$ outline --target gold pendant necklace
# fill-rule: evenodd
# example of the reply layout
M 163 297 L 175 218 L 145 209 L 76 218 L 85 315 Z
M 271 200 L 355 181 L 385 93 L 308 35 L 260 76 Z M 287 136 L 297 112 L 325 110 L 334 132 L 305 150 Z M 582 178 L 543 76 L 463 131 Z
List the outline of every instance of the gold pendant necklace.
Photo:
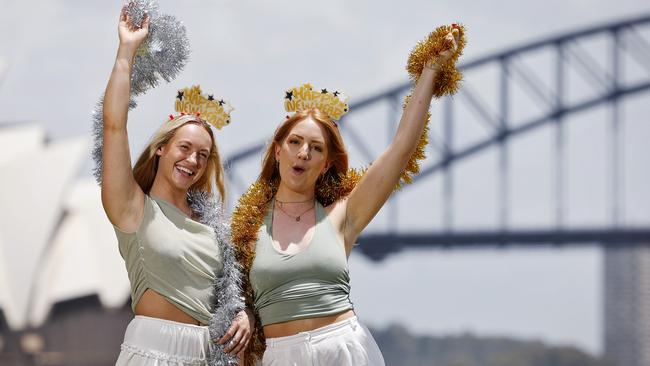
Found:
M 278 208 L 280 208 L 281 212 L 282 212 L 287 216 L 292 218 L 296 221 L 294 222 L 300 222 L 301 218 L 301 216 L 310 211 L 314 208 L 314 205 L 313 205 L 303 212 L 297 216 L 294 216 L 288 213 L 284 210 L 282 206 L 283 202 L 275 200 L 279 203 Z

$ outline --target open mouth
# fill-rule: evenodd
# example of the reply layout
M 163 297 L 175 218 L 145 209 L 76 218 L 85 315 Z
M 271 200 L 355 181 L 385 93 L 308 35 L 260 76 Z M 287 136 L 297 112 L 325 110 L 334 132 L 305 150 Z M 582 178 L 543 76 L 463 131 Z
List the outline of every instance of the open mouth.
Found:
M 181 174 L 182 175 L 188 177 L 192 177 L 195 173 L 195 172 L 187 168 L 180 166 L 176 166 L 176 168 Z
M 295 167 L 292 167 L 293 172 L 297 174 L 302 174 L 305 170 L 304 168 L 297 166 L 293 166 Z

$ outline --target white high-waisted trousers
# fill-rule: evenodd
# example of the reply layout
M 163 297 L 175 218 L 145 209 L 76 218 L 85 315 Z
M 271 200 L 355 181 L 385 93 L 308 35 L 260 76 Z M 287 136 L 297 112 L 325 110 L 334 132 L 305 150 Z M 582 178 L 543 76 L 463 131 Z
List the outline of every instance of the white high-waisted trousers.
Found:
M 312 331 L 302 332 L 292 336 L 273 338 L 266 339 L 266 350 L 263 357 L 262 366 L 269 366 L 385 366 L 384 359 L 374 339 L 366 327 L 361 324 L 355 316 Z
M 158 366 L 207 365 L 210 338 L 207 326 L 200 326 L 143 316 L 136 315 L 126 329 L 124 341 L 121 346 L 121 351 L 115 366 L 146 366 L 153 365 Z

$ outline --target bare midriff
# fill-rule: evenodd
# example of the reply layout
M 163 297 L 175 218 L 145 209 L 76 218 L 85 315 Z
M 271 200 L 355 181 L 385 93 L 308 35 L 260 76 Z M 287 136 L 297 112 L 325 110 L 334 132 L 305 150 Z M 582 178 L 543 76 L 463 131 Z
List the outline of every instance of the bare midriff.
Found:
M 189 324 L 200 325 L 199 321 L 193 318 L 178 308 L 152 289 L 147 289 L 141 297 L 136 306 L 134 311 L 136 315 L 140 315 L 150 317 Z
M 268 325 L 263 327 L 263 331 L 266 338 L 275 338 L 295 335 L 301 332 L 311 331 L 355 316 L 354 310 L 350 310 L 334 315 L 325 317 L 321 317 L 302 319 Z

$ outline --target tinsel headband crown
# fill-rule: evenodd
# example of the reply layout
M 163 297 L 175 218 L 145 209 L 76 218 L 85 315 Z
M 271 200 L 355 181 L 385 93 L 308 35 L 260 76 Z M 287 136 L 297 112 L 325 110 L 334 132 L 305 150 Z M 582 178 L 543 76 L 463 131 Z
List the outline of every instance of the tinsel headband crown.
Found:
M 230 124 L 230 114 L 233 109 L 229 102 L 222 99 L 216 100 L 213 94 L 202 94 L 200 86 L 196 85 L 179 90 L 176 98 L 175 107 L 176 111 L 182 114 L 195 114 L 205 120 L 217 129 L 221 129 L 225 125 Z M 175 118 L 171 114 L 170 119 Z
M 284 106 L 287 112 L 295 112 L 313 108 L 317 108 L 321 111 L 327 114 L 334 120 L 338 120 L 349 111 L 349 107 L 347 103 L 347 96 L 339 91 L 331 92 L 325 89 L 314 90 L 313 86 L 309 83 L 305 83 L 299 87 L 293 87 L 285 92 Z

